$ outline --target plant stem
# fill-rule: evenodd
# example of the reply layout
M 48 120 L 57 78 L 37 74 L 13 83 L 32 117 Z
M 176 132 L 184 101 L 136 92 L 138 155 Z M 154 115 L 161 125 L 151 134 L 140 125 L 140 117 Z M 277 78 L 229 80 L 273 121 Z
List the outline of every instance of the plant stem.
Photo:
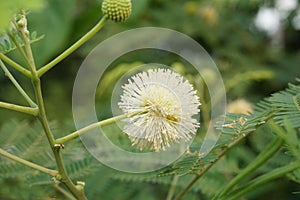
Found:
M 58 185 L 59 184 L 54 184 L 53 187 L 61 193 L 67 198 L 70 200 L 76 200 L 76 198 L 74 198 L 74 196 L 68 192 L 63 188 Z
M 183 190 L 176 196 L 174 200 L 178 200 L 182 198 L 184 195 L 202 176 L 203 175 L 216 163 L 231 149 L 242 141 L 248 134 L 253 133 L 251 132 L 249 133 L 241 136 L 237 139 L 224 148 L 219 154 L 217 158 L 209 163 L 208 165 L 203 168 L 199 169 L 198 173 L 197 174 Z
M 25 61 L 28 66 L 30 66 L 29 60 L 28 59 L 24 50 L 21 46 L 16 39 L 14 35 L 12 35 L 8 30 L 7 33 L 11 40 L 13 41 L 17 48 L 19 52 Z M 13 23 L 16 29 L 17 29 L 17 25 L 15 21 L 13 21 Z
M 253 190 L 259 186 L 278 178 L 283 176 L 295 170 L 300 169 L 300 162 L 298 161 L 294 162 L 293 162 L 287 165 L 276 169 L 253 180 L 249 182 L 240 188 L 234 191 L 233 191 L 228 195 L 232 194 L 232 196 L 224 198 L 227 200 L 234 200 L 238 199 L 242 196 L 248 192 Z
M 263 122 L 257 123 L 254 130 L 245 134 L 240 135 L 239 138 L 238 138 L 231 143 L 224 147 L 215 159 L 208 164 L 204 167 L 200 169 L 199 170 L 197 174 L 191 181 L 175 198 L 175 200 L 177 200 L 181 199 L 188 190 L 201 178 L 204 173 L 208 171 L 211 167 L 223 157 L 227 152 L 238 144 L 245 138 L 256 130 L 256 128 L 263 124 L 274 116 L 274 111 L 273 111 L 269 113 L 268 113 L 267 117 L 265 117 Z M 264 113 L 263 115 L 265 115 Z
M 37 116 L 39 111 L 38 108 L 34 108 L 22 106 L 17 105 L 3 102 L 0 102 L 0 107 L 3 108 L 4 108 L 27 114 L 35 116 Z
M 224 196 L 232 190 L 232 188 L 254 171 L 259 167 L 262 165 L 276 153 L 282 147 L 283 143 L 283 139 L 278 136 L 273 139 L 273 140 L 256 158 L 256 159 L 249 164 L 246 168 L 233 179 L 231 180 L 229 184 L 228 184 L 222 189 L 220 193 L 216 195 L 213 199 L 218 199 Z
M 38 117 L 42 125 L 48 139 L 50 145 L 54 154 L 54 155 L 59 172 L 61 176 L 61 180 L 60 181 L 64 183 L 73 194 L 75 196 L 80 200 L 86 200 L 86 198 L 83 193 L 82 191 L 78 190 L 69 177 L 64 166 L 61 155 L 60 151 L 60 147 L 56 147 L 54 142 L 55 140 L 52 133 L 51 129 L 50 129 L 46 114 L 43 98 L 42 93 L 40 79 L 37 75 L 36 70 L 34 74 L 33 72 L 33 83 L 35 90 L 37 102 L 40 110 L 40 112 Z
M 177 182 L 178 182 L 179 178 L 179 177 L 178 175 L 174 175 L 170 188 L 168 192 L 168 194 L 166 200 L 172 200 L 172 198 L 174 194 Z
M 99 122 L 94 123 L 83 128 L 74 132 L 69 134 L 69 135 L 59 138 L 55 140 L 55 144 L 62 144 L 71 140 L 79 136 L 88 132 L 89 131 L 99 127 L 102 126 L 110 124 L 120 120 L 128 118 L 138 114 L 140 114 L 140 112 L 135 112 L 137 113 L 125 114 L 121 115 L 107 119 L 104 120 Z
M 60 177 L 59 180 L 60 181 L 66 185 L 67 187 L 78 200 L 86 200 L 83 190 L 77 188 L 73 183 L 69 177 L 64 166 L 60 152 L 60 147 L 55 146 L 55 140 L 54 138 L 47 119 L 42 93 L 40 77 L 38 75 L 35 64 L 34 59 L 31 48 L 29 39 L 27 36 L 24 28 L 20 29 L 19 28 L 20 33 L 25 45 L 26 55 L 30 66 L 29 66 L 32 76 L 32 80 L 35 93 L 36 99 L 38 106 L 40 112 L 39 113 L 38 118 L 42 125 L 54 155 L 58 169 Z M 25 16 L 24 12 L 22 17 L 26 17 Z
M 55 144 L 55 140 L 52 133 L 51 129 L 50 129 L 46 114 L 42 93 L 40 80 L 36 73 L 34 73 L 34 78 L 33 82 L 35 90 L 37 100 L 40 111 L 39 115 L 39 119 L 44 129 L 50 145 L 54 154 L 54 155 L 59 172 L 61 176 L 61 180 L 60 181 L 64 183 L 73 194 L 75 196 L 80 200 L 85 200 L 86 198 L 83 193 L 83 192 L 78 190 L 69 177 L 64 166 L 61 155 L 60 151 L 60 147 L 56 147 Z
M 79 200 L 87 200 L 87 198 L 86 198 L 83 190 L 81 190 L 77 189 L 68 175 L 64 165 L 63 162 L 60 151 L 60 147 L 54 147 L 53 150 L 59 172 L 61 176 L 61 180 L 60 181 L 64 183 L 74 196 Z
M 0 155 L 4 156 L 5 157 L 15 161 L 29 167 L 37 170 L 44 173 L 51 175 L 52 177 L 56 177 L 58 175 L 58 171 L 49 169 L 44 167 L 28 161 L 23 159 L 19 157 L 9 153 L 0 148 Z
M 294 135 L 297 135 L 297 133 L 293 131 L 297 131 L 294 129 L 290 130 L 290 125 L 287 120 L 286 122 L 285 120 L 285 126 L 286 130 L 282 129 L 284 128 L 274 122 L 272 120 L 270 124 L 275 133 L 284 140 L 290 151 L 296 158 L 296 159 L 300 160 L 300 153 L 298 149 L 298 144 L 294 142 L 298 142 L 296 141 L 292 140 L 288 137 L 292 134 L 292 131 Z
M 0 59 L 2 60 L 18 71 L 22 73 L 24 75 L 30 78 L 31 78 L 31 74 L 29 70 L 26 69 L 6 56 L 2 53 L 0 53 Z
M 49 63 L 38 70 L 38 76 L 40 77 L 46 73 L 49 70 L 54 67 L 54 66 L 65 58 L 80 47 L 82 45 L 94 35 L 104 26 L 107 19 L 106 15 L 105 17 L 104 15 L 101 20 L 88 32 L 81 38 L 75 43 L 70 47 Z
M 0 58 L 0 66 L 3 70 L 5 74 L 11 81 L 17 89 L 25 99 L 31 107 L 36 108 L 37 106 L 31 99 L 23 89 L 20 85 L 15 79 L 11 73 L 9 71 Z

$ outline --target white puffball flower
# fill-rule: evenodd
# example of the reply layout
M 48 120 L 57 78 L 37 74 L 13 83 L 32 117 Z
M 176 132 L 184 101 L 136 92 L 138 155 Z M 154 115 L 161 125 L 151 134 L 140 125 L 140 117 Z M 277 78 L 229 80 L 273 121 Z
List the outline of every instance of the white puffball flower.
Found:
M 297 15 L 293 18 L 292 23 L 292 24 L 296 31 L 297 29 L 299 32 L 300 28 L 300 9 L 297 11 Z
M 276 0 L 275 4 L 277 9 L 284 12 L 289 12 L 293 10 L 297 7 L 298 3 L 297 0 Z
M 179 74 L 168 69 L 151 69 L 146 72 L 139 73 L 133 76 L 129 79 L 127 84 L 123 85 L 124 92 L 121 96 L 121 100 L 118 104 L 123 113 L 128 114 L 139 112 L 139 113 L 129 118 L 128 122 L 124 127 L 123 131 L 127 134 L 132 142 L 132 145 L 137 145 L 138 148 L 142 150 L 147 148 L 157 152 L 163 150 L 174 142 L 187 141 L 191 140 L 196 133 L 200 123 L 192 117 L 200 113 L 199 105 L 200 106 L 199 99 L 192 85 Z
M 268 33 L 270 35 L 274 35 L 280 28 L 281 19 L 280 18 L 280 14 L 277 9 L 264 7 L 261 7 L 259 10 L 255 19 L 255 24 L 257 28 Z

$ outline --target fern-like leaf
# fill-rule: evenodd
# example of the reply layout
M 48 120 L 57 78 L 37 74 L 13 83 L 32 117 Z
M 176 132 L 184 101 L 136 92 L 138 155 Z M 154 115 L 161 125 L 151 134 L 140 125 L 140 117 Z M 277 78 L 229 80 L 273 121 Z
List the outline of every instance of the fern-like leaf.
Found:
M 9 35 L 3 34 L 5 35 L 0 36 L 0 53 L 6 54 L 16 49 L 16 47 L 14 43 L 12 42 L 8 36 Z M 30 36 L 30 42 L 31 44 L 39 41 L 45 37 L 44 35 L 38 36 L 36 31 L 33 31 Z M 17 41 L 19 42 L 20 46 L 24 46 L 24 42 L 20 39 L 22 38 L 17 37 Z
M 15 121 L 13 120 L 3 124 L 0 130 L 0 147 L 6 151 L 27 160 L 52 169 L 56 169 L 55 161 L 45 135 L 40 124 L 36 122 L 31 124 L 25 121 Z M 83 177 L 97 170 L 98 162 L 94 162 L 90 156 L 82 149 L 82 145 L 78 142 L 74 141 L 71 146 L 67 145 L 68 148 L 62 152 L 64 157 L 64 162 L 71 178 L 78 179 Z M 53 180 L 49 176 L 10 160 L 0 156 L 0 178 L 20 178 L 25 181 L 29 185 L 36 185 L 53 183 Z M 52 128 L 57 126 L 55 122 L 50 124 Z
M 32 162 L 39 163 L 47 167 L 52 164 L 54 160 L 50 152 L 50 147 L 46 142 L 44 132 L 40 131 L 41 127 L 36 123 L 31 125 L 24 121 L 19 122 L 17 121 L 10 121 L 2 126 L 0 130 L 0 147 L 8 152 L 18 156 L 22 158 Z M 0 157 L 0 177 L 17 177 L 15 176 L 27 177 L 23 175 L 34 175 L 35 171 L 27 167 L 21 165 L 17 163 L 6 158 Z
M 277 112 L 276 111 L 276 115 L 274 118 L 279 125 L 283 126 L 286 119 L 291 123 L 294 128 L 299 128 L 300 126 L 300 79 L 296 79 L 298 84 L 299 85 L 289 84 L 289 88 L 281 92 L 276 93 L 272 95 L 272 96 L 269 100 L 272 105 Z

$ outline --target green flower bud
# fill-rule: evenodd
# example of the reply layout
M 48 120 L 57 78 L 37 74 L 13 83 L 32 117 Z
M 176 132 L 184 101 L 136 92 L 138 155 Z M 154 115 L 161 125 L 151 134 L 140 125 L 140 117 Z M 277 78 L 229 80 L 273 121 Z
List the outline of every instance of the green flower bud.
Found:
M 120 22 L 124 21 L 130 16 L 131 12 L 131 0 L 104 0 L 102 4 L 102 11 L 109 19 L 114 21 L 116 22 Z

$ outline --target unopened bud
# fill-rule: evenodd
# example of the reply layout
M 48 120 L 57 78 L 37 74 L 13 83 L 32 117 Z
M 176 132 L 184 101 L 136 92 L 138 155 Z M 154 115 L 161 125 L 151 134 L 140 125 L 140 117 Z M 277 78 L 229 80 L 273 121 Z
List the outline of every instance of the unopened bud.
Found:
M 132 5 L 131 4 L 131 0 L 104 0 L 102 4 L 102 10 L 103 14 L 107 15 L 108 18 L 116 22 L 120 22 L 124 21 L 129 17 L 131 13 L 131 9 Z

